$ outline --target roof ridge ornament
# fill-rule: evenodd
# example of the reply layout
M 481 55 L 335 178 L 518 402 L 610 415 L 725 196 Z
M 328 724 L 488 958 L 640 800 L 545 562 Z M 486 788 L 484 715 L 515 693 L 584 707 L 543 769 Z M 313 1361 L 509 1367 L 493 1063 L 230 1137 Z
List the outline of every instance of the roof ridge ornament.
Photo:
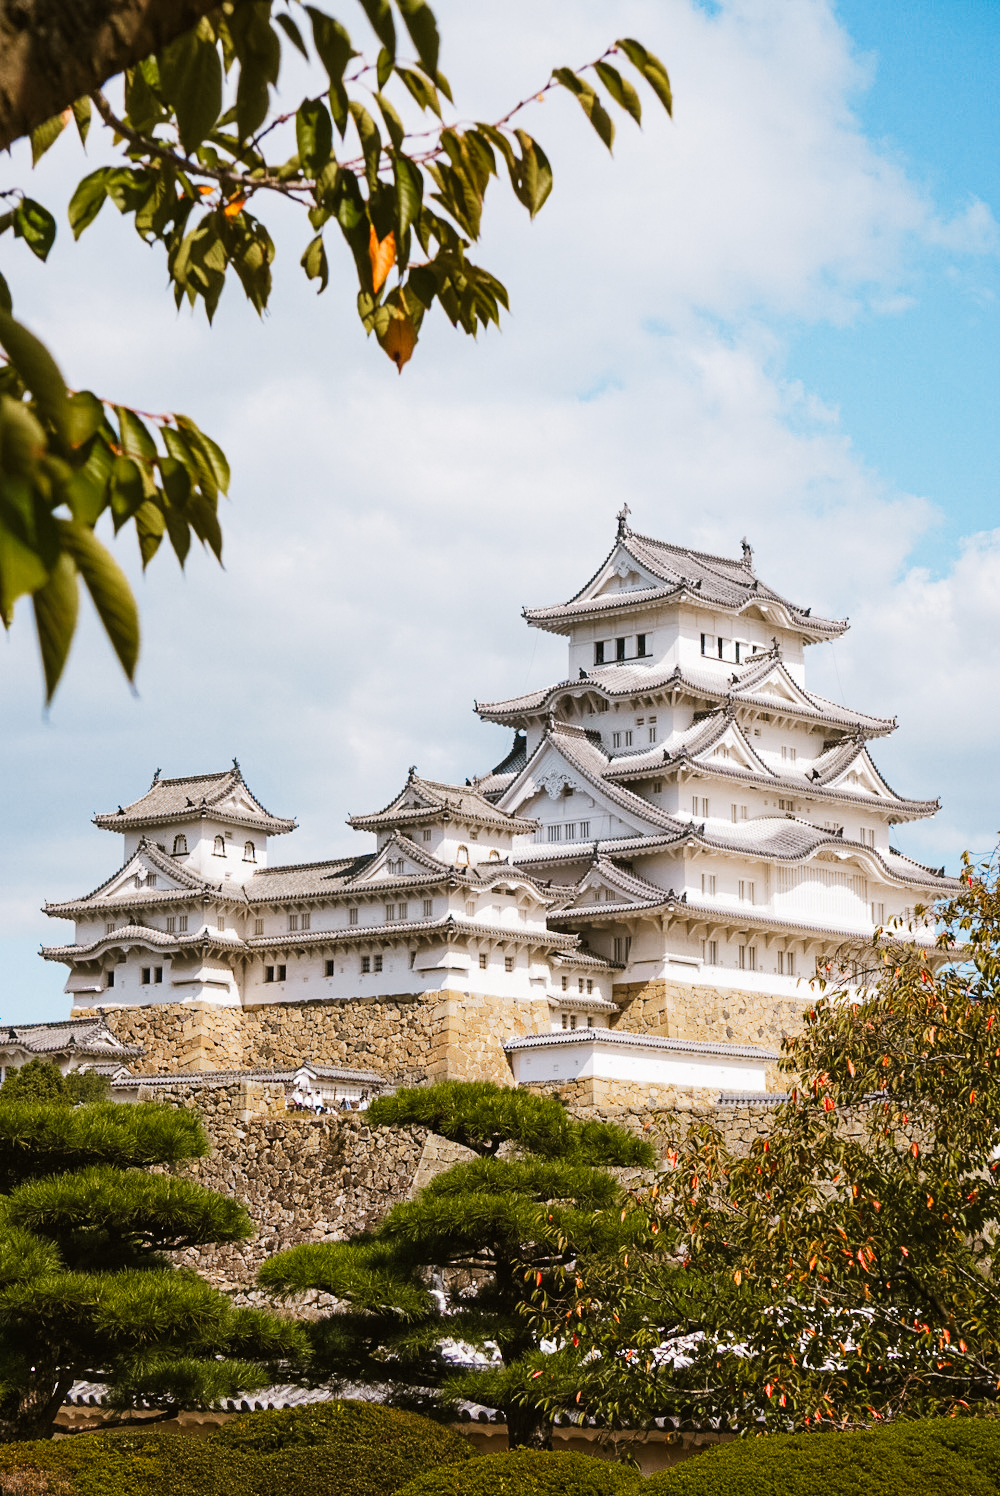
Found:
M 626 501 L 616 516 L 617 520 L 617 540 L 624 540 L 631 532 L 627 522 L 631 511 Z
M 753 571 L 753 549 L 745 535 L 741 542 L 743 557 L 743 563 L 749 570 Z

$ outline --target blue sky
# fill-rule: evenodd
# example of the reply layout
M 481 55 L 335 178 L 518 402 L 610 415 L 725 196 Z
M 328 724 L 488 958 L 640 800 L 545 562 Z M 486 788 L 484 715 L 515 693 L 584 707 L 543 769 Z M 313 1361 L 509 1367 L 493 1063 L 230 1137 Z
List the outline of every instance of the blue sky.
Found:
M 570 596 L 607 550 L 623 498 L 639 530 L 733 554 L 748 532 L 762 576 L 800 603 L 853 622 L 847 638 L 809 653 L 814 688 L 901 723 L 873 756 L 901 794 L 942 796 L 940 815 L 896 833 L 909 855 L 954 867 L 964 847 L 987 853 L 1000 825 L 994 750 L 1000 728 L 1000 533 L 997 516 L 998 129 L 995 105 L 1000 9 L 966 0 L 831 5 L 825 0 L 619 0 L 614 28 L 642 39 L 669 64 L 678 104 L 673 125 L 649 109 L 642 134 L 623 122 L 611 162 L 569 98 L 540 105 L 529 122 L 553 160 L 557 189 L 533 225 L 495 188 L 479 258 L 509 285 L 513 315 L 475 346 L 432 320 L 401 379 L 357 324 L 348 267 L 334 250 L 332 287 L 318 301 L 298 270 L 304 226 L 279 214 L 273 312 L 261 322 L 229 289 L 213 326 L 173 310 L 159 261 L 108 208 L 77 246 L 63 230 L 44 269 L 5 237 L 0 256 L 21 316 L 54 346 L 69 381 L 153 409 L 188 410 L 224 445 L 234 464 L 233 501 L 225 507 L 226 571 L 197 554 L 182 579 L 166 555 L 141 578 L 129 540 L 117 545 L 139 595 L 145 636 L 136 697 L 129 695 L 88 613 L 52 713 L 42 716 L 38 667 L 26 609 L 5 644 L 1 685 L 0 1019 L 64 1015 L 63 969 L 37 960 L 38 944 L 71 938 L 38 907 L 94 888 L 118 866 L 120 846 L 89 817 L 143 793 L 158 766 L 167 775 L 214 770 L 238 755 L 255 793 L 302 828 L 273 848 L 277 861 L 306 861 L 358 844 L 344 818 L 388 802 L 412 762 L 430 776 L 463 779 L 500 759 L 507 740 L 472 715 L 472 699 L 498 699 L 565 673 L 564 645 L 524 628 L 519 609 Z M 612 37 L 603 0 L 467 5 L 439 4 L 447 69 L 469 113 L 495 118 L 560 64 L 595 56 Z M 27 186 L 61 216 L 74 182 L 101 158 L 96 139 L 85 161 L 67 135 L 34 174 L 20 147 L 0 175 Z

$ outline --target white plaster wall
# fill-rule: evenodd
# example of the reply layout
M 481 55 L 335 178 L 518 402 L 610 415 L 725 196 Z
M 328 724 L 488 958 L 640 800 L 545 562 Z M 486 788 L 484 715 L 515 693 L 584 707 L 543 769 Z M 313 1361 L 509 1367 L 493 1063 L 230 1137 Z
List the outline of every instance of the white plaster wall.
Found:
M 582 1042 L 517 1049 L 510 1056 L 515 1084 L 556 1080 L 599 1078 L 623 1080 L 641 1084 L 706 1088 L 734 1092 L 766 1092 L 766 1074 L 764 1061 L 695 1054 L 688 1052 L 645 1050 L 597 1041 L 582 1036 Z

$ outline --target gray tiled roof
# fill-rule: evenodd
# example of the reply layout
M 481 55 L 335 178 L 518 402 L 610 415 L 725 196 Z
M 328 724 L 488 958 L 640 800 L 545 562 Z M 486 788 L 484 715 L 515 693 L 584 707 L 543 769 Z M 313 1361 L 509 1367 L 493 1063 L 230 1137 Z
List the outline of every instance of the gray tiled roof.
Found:
M 747 557 L 736 560 L 677 546 L 626 530 L 590 579 L 568 603 L 523 610 L 528 622 L 545 628 L 588 613 L 613 611 L 682 596 L 703 605 L 738 612 L 755 602 L 774 605 L 789 619 L 789 625 L 814 638 L 833 638 L 845 632 L 848 623 L 811 616 L 811 610 L 791 603 L 757 578 Z M 584 597 L 619 548 L 657 581 L 653 586 L 590 598 Z
M 116 1036 L 100 1016 L 47 1023 L 3 1025 L 0 1029 L 0 1049 L 23 1048 L 34 1054 L 50 1054 L 72 1050 L 78 1054 L 114 1057 L 138 1056 L 144 1053 L 143 1046 L 126 1044 Z
M 462 786 L 425 780 L 412 771 L 404 788 L 382 811 L 349 817 L 349 824 L 356 829 L 374 829 L 394 825 L 420 825 L 449 818 L 519 834 L 535 829 L 537 823 L 511 816 L 500 810 L 471 784 Z
M 199 895 L 223 896 L 229 899 L 239 899 L 239 889 L 226 889 L 223 883 L 210 883 L 190 871 L 177 859 L 161 850 L 154 842 L 145 839 L 136 851 L 103 883 L 89 893 L 73 900 L 45 904 L 44 912 L 55 917 L 70 917 L 79 912 L 85 912 L 88 903 L 109 903 L 106 891 L 134 866 L 147 862 L 178 884 L 177 888 L 136 889 L 133 895 L 117 897 L 111 902 L 113 907 L 122 909 L 154 903 L 163 903 Z
M 214 819 L 275 835 L 293 830 L 296 824 L 294 820 L 274 816 L 262 806 L 246 785 L 238 765 L 234 760 L 233 768 L 211 774 L 162 780 L 158 771 L 145 795 L 116 812 L 96 814 L 93 823 L 104 829 L 119 831 L 187 821 L 208 813 Z M 240 792 L 254 805 L 252 811 L 226 805 L 226 801 Z
M 775 1052 L 752 1046 L 729 1045 L 632 1033 L 617 1029 L 578 1029 L 547 1034 L 530 1035 L 505 1041 L 503 1047 L 506 1053 L 533 1048 L 567 1046 L 577 1044 L 611 1044 L 615 1046 L 627 1045 L 666 1052 L 701 1054 L 714 1057 L 754 1059 L 761 1062 L 777 1060 L 780 1056 Z
M 280 1068 L 252 1068 L 229 1070 L 143 1074 L 138 1072 L 121 1081 L 118 1088 L 134 1089 L 137 1085 L 148 1086 L 158 1089 L 168 1089 L 178 1086 L 196 1088 L 220 1088 L 243 1082 L 286 1084 L 293 1082 L 300 1070 L 306 1069 L 321 1080 L 340 1080 L 368 1085 L 385 1085 L 386 1077 L 373 1071 L 323 1065 L 304 1060 L 299 1066 Z

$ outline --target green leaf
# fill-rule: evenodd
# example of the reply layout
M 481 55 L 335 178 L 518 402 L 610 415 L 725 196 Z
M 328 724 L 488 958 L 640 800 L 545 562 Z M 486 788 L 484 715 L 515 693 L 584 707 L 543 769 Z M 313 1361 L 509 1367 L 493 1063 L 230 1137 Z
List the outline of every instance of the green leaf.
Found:
M 85 445 L 100 427 L 104 418 L 104 408 L 102 402 L 88 390 L 74 393 L 69 399 L 68 406 L 67 439 L 70 446 L 75 449 Z
M 293 44 L 308 62 L 309 54 L 298 27 L 292 18 L 285 13 L 281 13 L 274 18 Z
M 347 32 L 335 19 L 308 5 L 306 9 L 311 21 L 314 45 L 330 79 L 330 107 L 333 118 L 342 139 L 346 130 L 349 117 L 347 93 L 343 83 L 343 74 L 350 59 L 356 55 Z
M 540 145 L 521 129 L 516 129 L 514 133 L 521 147 L 522 157 L 518 167 L 518 174 L 515 189 L 519 198 L 528 209 L 531 219 L 536 216 L 552 190 L 552 173 L 550 165 Z
M 595 70 L 615 102 L 632 116 L 641 127 L 641 102 L 635 89 L 614 67 L 604 61 L 598 61 L 595 65 Z
M 322 99 L 303 100 L 296 114 L 296 137 L 300 162 L 307 174 L 314 178 L 318 177 L 331 157 L 333 141 L 332 123 L 328 109 Z
M 392 104 L 381 92 L 377 92 L 375 97 L 386 126 L 387 133 L 394 149 L 398 152 L 402 147 L 405 134 L 405 128 L 398 113 Z
M 156 460 L 157 452 L 155 443 L 147 428 L 139 416 L 130 409 L 119 406 L 114 409 L 119 423 L 121 447 L 125 456 L 136 459 L 141 464 L 149 464 Z
M 23 198 L 14 212 L 13 228 L 16 236 L 23 239 L 38 259 L 45 261 L 55 239 L 56 227 L 54 218 L 44 206 L 29 198 Z
M 85 147 L 90 127 L 92 115 L 91 99 L 87 96 L 83 96 L 73 102 L 71 107 L 81 143 Z
M 394 154 L 392 162 L 395 181 L 396 215 L 398 239 L 402 240 L 407 231 L 419 215 L 422 203 L 423 183 L 422 175 L 414 163 L 406 156 L 399 154 Z
M 60 136 L 68 122 L 68 111 L 53 116 L 31 131 L 30 136 L 32 155 L 32 166 L 36 166 L 38 162 Z
M 191 538 L 190 527 L 185 516 L 165 499 L 160 511 L 167 533 L 180 565 L 183 571 L 190 548 Z M 140 510 L 136 517 L 137 530 L 140 524 L 140 517 L 145 524 L 145 510 Z M 140 549 L 143 543 L 142 537 L 140 533 Z
M 443 118 L 437 90 L 432 83 L 416 70 L 397 65 L 396 72 L 420 108 L 424 110 L 431 110 L 439 118 Z
M 188 511 L 192 527 L 203 544 L 207 544 L 221 565 L 222 558 L 222 535 L 215 509 L 201 494 L 195 493 L 189 502 Z
M 79 602 L 77 572 L 71 557 L 63 552 L 45 585 L 33 593 L 32 602 L 46 685 L 46 704 L 51 703 L 66 662 L 76 626 Z
M 668 114 L 672 117 L 672 92 L 666 68 L 660 60 L 635 39 L 623 38 L 616 41 L 616 46 L 620 48 L 641 74 L 653 90 Z
M 12 313 L 12 298 L 8 283 L 4 277 L 0 273 L 0 309 L 8 314 Z
M 613 145 L 614 127 L 597 94 L 592 86 L 570 69 L 564 67 L 553 69 L 553 78 L 575 96 L 601 139 L 610 151 Z
M 396 53 L 396 42 L 395 29 L 389 0 L 359 0 L 376 35 L 394 61 Z
M 434 14 L 424 0 L 397 0 L 398 7 L 415 48 L 422 67 L 433 78 L 437 74 L 440 45 L 440 38 Z
M 158 123 L 166 117 L 166 113 L 154 89 L 159 89 L 159 74 L 155 58 L 147 58 L 134 68 L 125 72 L 125 101 L 128 121 L 141 133 L 150 134 Z
M 115 169 L 110 167 L 102 167 L 82 179 L 73 193 L 68 208 L 68 218 L 74 238 L 78 240 L 82 233 L 95 219 L 103 206 L 108 194 L 108 187 L 115 174 Z
M 393 71 L 394 59 L 386 48 L 382 47 L 378 55 L 376 66 L 376 84 L 379 91 L 384 89 Z
M 378 169 L 381 156 L 381 139 L 377 126 L 368 111 L 357 101 L 351 100 L 349 106 L 351 115 L 357 129 L 366 165 L 366 176 L 370 191 L 374 192 L 378 185 Z
M 133 459 L 123 456 L 117 456 L 112 470 L 111 487 L 111 507 L 116 533 L 137 511 L 147 497 L 139 465 Z
M 327 258 L 321 235 L 317 235 L 307 247 L 301 259 L 301 263 L 309 280 L 319 278 L 321 282 L 317 294 L 321 294 L 326 288 L 329 278 L 329 274 Z
M 147 499 L 138 509 L 135 514 L 135 525 L 138 538 L 143 569 L 144 571 L 159 548 L 166 526 L 164 513 L 152 499 Z M 188 533 L 186 522 L 179 520 L 186 537 Z
M 229 464 L 221 448 L 189 418 L 181 414 L 175 414 L 175 420 L 178 428 L 183 431 L 190 445 L 198 447 L 202 452 L 212 471 L 217 488 L 225 495 L 228 491 L 231 479 Z
M 0 343 L 26 387 L 34 395 L 41 413 L 48 418 L 61 436 L 68 439 L 69 423 L 69 411 L 66 387 L 58 367 L 46 347 L 8 312 L 0 311 Z
M 57 524 L 64 550 L 71 556 L 84 580 L 109 639 L 128 679 L 133 681 L 139 650 L 139 624 L 137 608 L 124 574 L 91 530 L 60 519 Z
M 189 465 L 173 456 L 161 460 L 160 469 L 164 492 L 171 506 L 179 512 L 186 510 L 194 490 L 194 484 Z
M 190 153 L 211 133 L 221 112 L 223 75 L 220 57 L 207 22 L 203 20 L 198 26 L 172 41 L 158 57 L 161 88 L 165 101 L 172 105 L 176 116 L 181 142 L 186 152 Z

